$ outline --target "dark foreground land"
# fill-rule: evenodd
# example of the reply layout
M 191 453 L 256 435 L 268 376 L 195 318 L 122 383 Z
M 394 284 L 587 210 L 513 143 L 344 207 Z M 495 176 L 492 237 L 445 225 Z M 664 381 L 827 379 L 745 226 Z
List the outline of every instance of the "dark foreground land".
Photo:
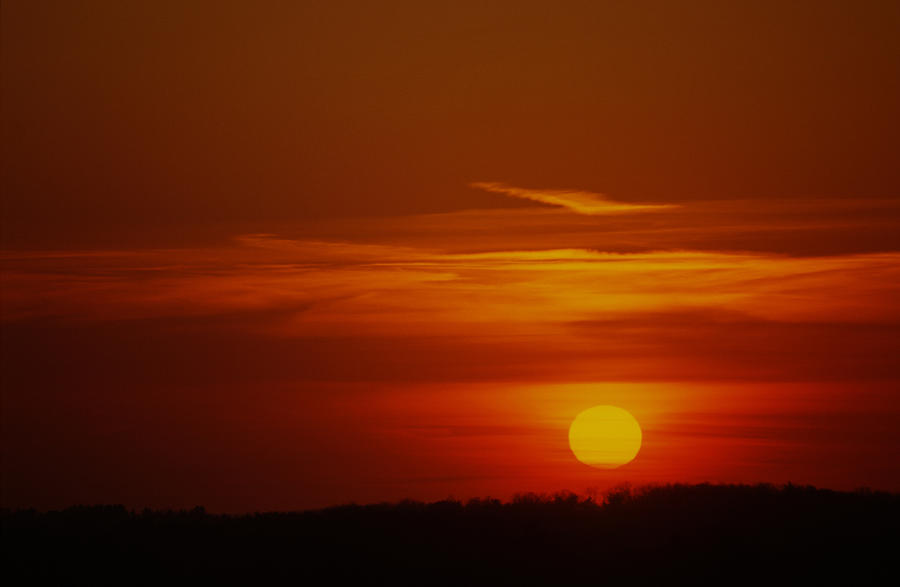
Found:
M 487 500 L 345 506 L 300 513 L 269 513 L 240 516 L 209 515 L 200 510 L 131 512 L 120 506 L 76 507 L 54 512 L 16 511 L 3 513 L 3 576 L 16 579 L 6 585 L 33 584 L 168 584 L 190 581 L 195 584 L 344 584 L 446 584 L 630 584 L 651 582 L 665 584 L 784 584 L 826 580 L 832 584 L 897 584 L 900 558 L 900 495 L 868 491 L 838 492 L 798 486 L 672 485 L 634 490 L 620 489 L 595 502 L 567 494 L 545 497 L 525 495 L 509 503 Z

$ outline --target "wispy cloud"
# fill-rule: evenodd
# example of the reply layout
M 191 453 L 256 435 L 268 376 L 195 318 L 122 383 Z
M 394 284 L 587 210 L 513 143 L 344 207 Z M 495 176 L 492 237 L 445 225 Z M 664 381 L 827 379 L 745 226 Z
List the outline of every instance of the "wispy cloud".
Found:
M 529 189 L 510 186 L 497 182 L 474 182 L 469 185 L 474 188 L 522 199 L 531 200 L 546 204 L 563 207 L 579 214 L 591 215 L 622 214 L 641 212 L 646 212 L 677 208 L 677 205 L 665 204 L 635 204 L 612 201 L 601 194 L 586 191 L 574 190 L 563 190 Z

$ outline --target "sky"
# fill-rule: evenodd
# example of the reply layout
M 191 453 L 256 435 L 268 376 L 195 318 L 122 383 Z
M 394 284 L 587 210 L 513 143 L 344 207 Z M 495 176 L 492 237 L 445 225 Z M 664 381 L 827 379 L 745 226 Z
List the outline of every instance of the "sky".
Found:
M 601 490 L 624 483 L 763 482 L 900 490 L 900 53 L 900 6 L 895 2 L 192 2 L 10 1 L 0 4 L 2 161 L 0 332 L 3 507 L 57 508 L 82 503 L 121 503 L 131 507 L 194 507 L 230 512 L 310 508 L 352 502 Z M 612 471 L 586 467 L 568 449 L 568 426 L 578 413 L 595 405 L 616 405 L 635 415 L 644 441 L 636 460 Z

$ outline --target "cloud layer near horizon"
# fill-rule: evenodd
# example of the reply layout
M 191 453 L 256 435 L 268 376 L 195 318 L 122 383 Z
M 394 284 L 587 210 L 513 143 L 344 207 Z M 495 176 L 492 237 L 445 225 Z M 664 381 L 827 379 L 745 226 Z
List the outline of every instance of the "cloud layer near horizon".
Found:
M 459 368 L 461 377 L 505 378 L 554 377 L 563 362 L 567 376 L 594 377 L 605 370 L 619 378 L 696 378 L 707 372 L 717 377 L 811 379 L 893 377 L 890 364 L 877 349 L 900 323 L 896 205 L 883 201 L 796 201 L 772 203 L 710 202 L 675 208 L 660 216 L 588 216 L 541 209 L 476 211 L 411 217 L 323 222 L 274 234 L 256 233 L 237 236 L 232 242 L 191 248 L 76 251 L 9 251 L 3 254 L 2 318 L 6 324 L 27 329 L 36 324 L 83 328 L 134 322 L 140 328 L 175 319 L 213 329 L 246 330 L 248 335 L 284 340 L 314 337 L 349 340 L 398 340 L 439 335 L 448 357 L 483 346 L 500 355 Z M 394 378 L 454 378 L 444 367 L 429 375 L 426 362 L 396 371 Z M 712 353 L 706 344 L 725 336 L 734 354 Z M 601 351 L 600 332 L 609 340 L 634 341 Z M 779 345 L 809 333 L 808 347 Z M 766 362 L 742 360 L 746 354 L 766 353 Z M 760 340 L 771 331 L 775 353 Z M 553 340 L 554 352 L 543 351 L 543 340 Z M 317 367 L 335 376 L 326 361 Z M 365 376 L 347 372 L 351 380 Z
M 894 357 L 900 354 L 900 278 L 895 209 L 890 201 L 796 201 L 761 204 L 750 202 L 698 202 L 656 214 L 586 215 L 551 209 L 490 210 L 376 219 L 343 219 L 280 230 L 240 234 L 228 242 L 193 247 L 5 252 L 2 257 L 4 444 L 15 448 L 4 492 L 14 501 L 36 495 L 52 506 L 78 495 L 134 503 L 166 503 L 166 486 L 129 464 L 136 454 L 181 467 L 179 493 L 202 498 L 209 476 L 189 472 L 203 463 L 234 488 L 233 470 L 282 480 L 285 490 L 273 492 L 272 507 L 285 507 L 302 494 L 303 504 L 328 504 L 334 499 L 394 499 L 410 494 L 438 497 L 447 492 L 500 493 L 548 483 L 592 484 L 575 470 L 557 436 L 570 414 L 596 401 L 623 405 L 636 413 L 649 439 L 642 460 L 629 469 L 630 479 L 789 479 L 830 484 L 897 484 L 881 465 L 900 451 L 892 394 L 900 377 Z M 123 471 L 138 483 L 117 487 L 100 464 Z M 78 490 L 64 480 L 77 465 L 88 485 Z M 236 488 L 219 505 L 239 509 L 244 499 Z M 365 481 L 367 496 L 353 494 L 353 483 Z M 73 453 L 65 448 L 88 442 L 94 449 Z M 47 463 L 38 475 L 26 472 L 33 462 Z M 858 452 L 828 443 L 839 436 Z M 821 456 L 825 445 L 844 460 Z M 337 463 L 354 463 L 355 470 L 342 472 Z

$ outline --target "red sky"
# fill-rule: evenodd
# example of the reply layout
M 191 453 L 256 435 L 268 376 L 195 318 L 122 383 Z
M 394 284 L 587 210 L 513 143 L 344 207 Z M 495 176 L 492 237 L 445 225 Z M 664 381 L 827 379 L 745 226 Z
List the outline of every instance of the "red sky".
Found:
M 215 511 L 306 508 L 345 502 L 480 496 L 676 481 L 788 482 L 900 490 L 900 167 L 896 164 L 900 131 L 900 9 L 895 2 L 479 3 L 152 3 L 11 1 L 2 5 L 2 500 L 5 507 L 111 503 L 158 507 L 206 506 Z M 645 443 L 634 462 L 612 471 L 586 468 L 568 450 L 566 429 L 577 413 L 598 403 L 622 406 L 641 422 Z

